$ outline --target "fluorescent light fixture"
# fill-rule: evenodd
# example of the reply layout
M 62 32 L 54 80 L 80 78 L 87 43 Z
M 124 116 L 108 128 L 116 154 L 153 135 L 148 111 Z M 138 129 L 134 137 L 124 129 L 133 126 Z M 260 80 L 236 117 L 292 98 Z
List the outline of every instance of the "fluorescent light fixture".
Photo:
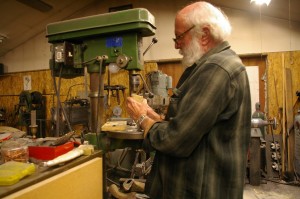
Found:
M 251 0 L 250 3 L 254 2 L 255 4 L 259 5 L 266 4 L 268 6 L 270 4 L 271 0 Z

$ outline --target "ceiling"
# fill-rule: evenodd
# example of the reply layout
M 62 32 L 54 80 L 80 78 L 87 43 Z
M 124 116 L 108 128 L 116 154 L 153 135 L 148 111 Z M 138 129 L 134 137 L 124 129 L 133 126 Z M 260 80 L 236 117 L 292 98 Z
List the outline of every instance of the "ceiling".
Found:
M 100 4 L 99 0 L 79 0 L 81 1 L 68 0 L 0 0 L 0 56 L 4 55 L 8 52 L 19 46 L 28 40 L 45 31 L 45 27 L 49 23 L 67 19 L 96 2 Z M 289 20 L 300 23 L 300 11 L 299 13 L 300 4 L 300 0 L 272 0 L 269 6 L 262 5 L 261 10 L 262 15 L 280 19 Z M 250 5 L 250 0 L 207 0 L 210 2 L 221 7 L 226 8 L 238 9 L 239 10 L 254 13 L 259 11 L 258 7 Z M 1 42 L 1 37 L 8 38 Z M 30 6 L 26 5 L 26 2 L 31 2 Z M 144 0 L 140 0 L 140 2 Z

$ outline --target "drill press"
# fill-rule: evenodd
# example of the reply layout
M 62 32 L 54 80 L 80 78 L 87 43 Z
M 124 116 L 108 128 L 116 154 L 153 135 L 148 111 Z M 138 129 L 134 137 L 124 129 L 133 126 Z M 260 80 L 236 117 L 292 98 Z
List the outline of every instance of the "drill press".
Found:
M 50 60 L 50 66 L 53 77 L 72 78 L 84 75 L 85 66 L 90 76 L 90 94 L 89 92 L 91 111 L 91 132 L 97 134 L 101 132 L 101 127 L 104 123 L 104 85 L 103 81 L 105 72 L 105 67 L 109 65 L 114 65 L 118 67 L 129 71 L 129 77 L 130 93 L 132 93 L 134 84 L 134 78 L 139 70 L 143 70 L 143 53 L 141 52 L 142 44 L 142 38 L 154 35 L 156 29 L 153 15 L 148 10 L 140 8 L 108 13 L 53 23 L 47 25 L 47 34 L 48 42 L 52 44 L 51 47 L 52 56 Z M 98 141 L 96 148 L 101 148 Z

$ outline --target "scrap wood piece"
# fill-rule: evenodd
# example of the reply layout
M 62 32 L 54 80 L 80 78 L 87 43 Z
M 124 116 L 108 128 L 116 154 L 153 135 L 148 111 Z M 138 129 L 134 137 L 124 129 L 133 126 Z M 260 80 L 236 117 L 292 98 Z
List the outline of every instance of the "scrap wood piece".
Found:
M 102 131 L 125 131 L 127 126 L 127 121 L 109 121 L 105 123 L 101 128 Z
M 286 109 L 286 140 L 287 138 L 286 142 L 287 146 L 286 145 L 287 155 L 287 166 L 288 171 L 293 171 L 293 162 L 294 140 L 294 136 L 291 134 L 292 132 L 294 121 L 293 103 L 292 85 L 292 76 L 290 68 L 285 68 L 285 83 Z

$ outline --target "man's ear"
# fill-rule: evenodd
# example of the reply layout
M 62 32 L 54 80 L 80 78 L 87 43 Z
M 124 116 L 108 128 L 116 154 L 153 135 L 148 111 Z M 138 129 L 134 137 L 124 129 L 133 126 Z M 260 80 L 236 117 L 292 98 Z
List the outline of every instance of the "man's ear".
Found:
M 201 38 L 201 42 L 202 46 L 207 46 L 209 43 L 211 38 L 210 33 L 210 31 L 208 27 L 203 27 L 202 29 L 202 33 L 203 33 Z

